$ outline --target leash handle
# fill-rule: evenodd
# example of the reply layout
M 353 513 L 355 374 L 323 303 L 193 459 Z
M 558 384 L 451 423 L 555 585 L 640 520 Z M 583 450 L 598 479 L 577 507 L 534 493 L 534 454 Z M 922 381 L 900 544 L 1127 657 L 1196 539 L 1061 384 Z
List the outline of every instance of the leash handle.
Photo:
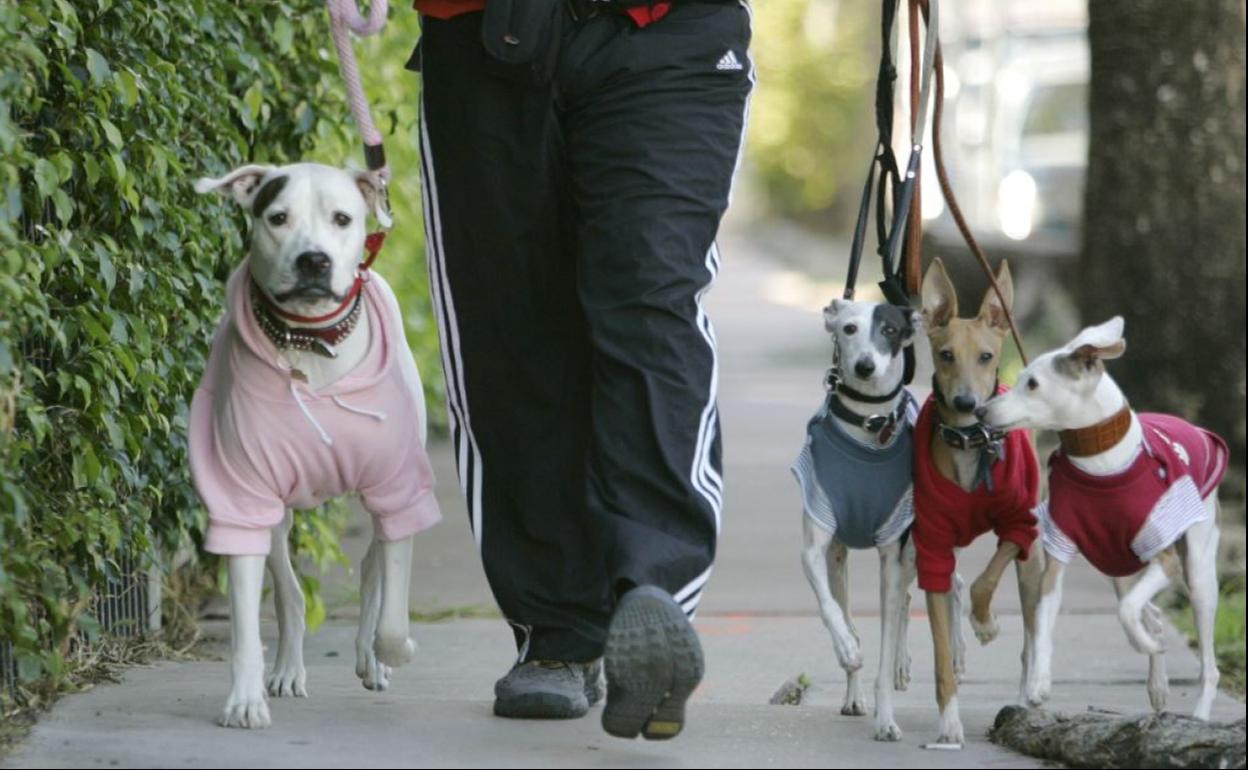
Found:
M 881 259 L 884 277 L 881 287 L 887 299 L 894 304 L 909 305 L 909 284 L 913 284 L 919 231 L 915 205 L 923 142 L 935 60 L 935 41 L 938 37 L 938 19 L 935 13 L 924 12 L 927 31 L 926 40 L 934 42 L 924 47 L 921 65 L 917 56 L 912 56 L 912 70 L 911 99 L 913 110 L 911 125 L 911 150 L 904 173 L 900 170 L 892 146 L 894 107 L 894 83 L 897 77 L 893 56 L 895 22 L 900 0 L 883 0 L 881 15 L 881 56 L 876 85 L 875 110 L 878 136 L 876 150 L 865 182 L 855 227 L 844 294 L 845 299 L 853 299 L 870 217 L 871 198 L 875 197 L 877 250 Z M 918 48 L 918 15 L 912 13 L 910 24 L 912 52 Z M 912 11 L 917 0 L 909 0 Z M 875 173 L 879 165 L 878 189 Z
M 376 175 L 384 187 L 390 176 L 390 171 L 386 162 L 381 133 L 376 128 L 362 84 L 349 30 L 361 37 L 371 36 L 381 31 L 386 24 L 388 12 L 388 0 L 371 0 L 368 18 L 361 15 L 355 0 L 326 0 L 326 6 L 330 16 L 333 39 L 339 62 L 340 72 L 346 84 L 352 113 L 359 129 L 364 145 L 364 154 L 368 169 Z

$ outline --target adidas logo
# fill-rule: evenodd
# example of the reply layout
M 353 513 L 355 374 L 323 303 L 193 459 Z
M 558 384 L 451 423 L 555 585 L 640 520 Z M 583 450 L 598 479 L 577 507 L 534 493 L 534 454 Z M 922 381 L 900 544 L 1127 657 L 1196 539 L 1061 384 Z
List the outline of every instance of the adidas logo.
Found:
M 716 65 L 716 69 L 722 71 L 738 71 L 744 69 L 743 64 L 738 59 L 732 50 L 728 50 Z

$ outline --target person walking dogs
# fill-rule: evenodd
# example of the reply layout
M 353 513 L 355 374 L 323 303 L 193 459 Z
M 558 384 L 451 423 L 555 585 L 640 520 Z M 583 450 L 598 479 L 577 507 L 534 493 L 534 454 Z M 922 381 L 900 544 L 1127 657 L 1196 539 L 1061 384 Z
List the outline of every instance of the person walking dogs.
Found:
M 422 38 L 408 66 L 422 73 L 421 132 L 425 212 L 433 299 L 439 318 L 452 435 L 473 532 L 493 594 L 516 637 L 518 661 L 496 684 L 494 712 L 503 717 L 566 718 L 582 716 L 607 690 L 602 726 L 613 736 L 664 739 L 681 732 L 687 699 L 702 677 L 703 657 L 691 620 L 712 570 L 723 495 L 714 332 L 701 301 L 721 265 L 715 239 L 741 152 L 754 71 L 748 57 L 750 10 L 741 0 L 648 2 L 627 0 L 414 0 L 422 16 Z

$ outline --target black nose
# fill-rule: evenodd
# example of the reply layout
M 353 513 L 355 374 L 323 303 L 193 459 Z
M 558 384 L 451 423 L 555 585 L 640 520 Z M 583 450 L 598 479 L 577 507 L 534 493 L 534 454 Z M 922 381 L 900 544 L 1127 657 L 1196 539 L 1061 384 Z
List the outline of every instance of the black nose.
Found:
M 953 405 L 956 410 L 962 413 L 969 414 L 975 411 L 977 402 L 973 396 L 962 395 L 954 396 Z
M 876 367 L 873 361 L 869 358 L 864 358 L 856 362 L 854 369 L 856 374 L 860 377 L 865 378 L 871 376 L 874 372 Z
M 320 277 L 328 274 L 332 265 L 332 259 L 322 251 L 309 251 L 301 254 L 297 257 L 295 264 L 297 270 L 301 275 L 309 277 Z

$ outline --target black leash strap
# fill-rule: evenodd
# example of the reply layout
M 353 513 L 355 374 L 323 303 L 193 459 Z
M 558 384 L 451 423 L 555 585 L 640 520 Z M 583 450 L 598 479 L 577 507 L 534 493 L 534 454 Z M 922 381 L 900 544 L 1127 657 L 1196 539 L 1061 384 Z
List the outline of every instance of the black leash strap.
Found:
M 911 144 L 911 152 L 903 173 L 892 150 L 896 69 L 892 51 L 894 30 L 899 0 L 883 0 L 881 18 L 881 56 L 876 85 L 875 110 L 878 138 L 863 189 L 851 249 L 849 270 L 845 286 L 844 299 L 853 299 L 874 196 L 877 251 L 881 259 L 884 279 L 879 286 L 890 303 L 909 306 L 909 297 L 905 289 L 905 235 L 922 156 L 921 137 L 925 127 L 933 69 L 937 26 L 936 2 L 932 2 L 926 19 L 928 43 L 924 45 L 919 102 Z M 878 186 L 876 177 L 877 167 L 879 172 Z
M 881 259 L 883 278 L 879 285 L 887 302 L 909 308 L 910 299 L 906 289 L 906 231 L 921 162 L 922 146 L 921 139 L 926 122 L 938 27 L 936 0 L 930 0 L 926 17 L 927 33 L 921 69 L 919 105 L 915 116 L 910 155 L 903 175 L 892 150 L 896 69 L 893 57 L 893 32 L 900 0 L 883 0 L 881 16 L 881 57 L 876 82 L 875 113 L 878 138 L 863 189 L 855 225 L 843 298 L 853 300 L 874 197 L 877 252 Z M 915 364 L 913 347 L 908 347 L 905 352 L 904 383 L 909 384 L 913 379 Z

